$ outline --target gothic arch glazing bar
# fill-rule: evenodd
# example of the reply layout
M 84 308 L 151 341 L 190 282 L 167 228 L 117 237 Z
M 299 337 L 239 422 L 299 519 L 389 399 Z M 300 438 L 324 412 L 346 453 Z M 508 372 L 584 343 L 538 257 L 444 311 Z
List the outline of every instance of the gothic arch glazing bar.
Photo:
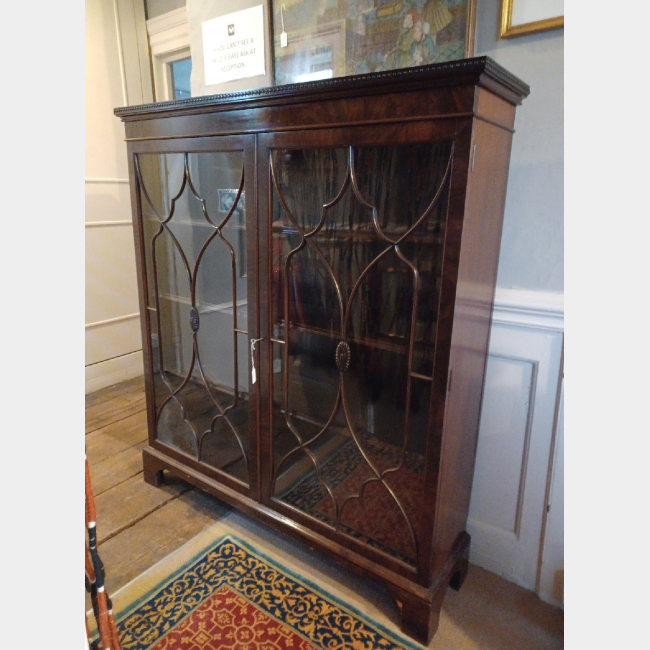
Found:
M 418 513 L 422 507 L 426 436 L 432 381 L 435 333 L 452 155 L 451 142 L 385 146 L 355 146 L 271 151 L 273 308 L 273 434 L 274 456 L 272 491 L 275 498 L 338 531 L 361 540 L 409 564 L 416 565 L 421 541 Z

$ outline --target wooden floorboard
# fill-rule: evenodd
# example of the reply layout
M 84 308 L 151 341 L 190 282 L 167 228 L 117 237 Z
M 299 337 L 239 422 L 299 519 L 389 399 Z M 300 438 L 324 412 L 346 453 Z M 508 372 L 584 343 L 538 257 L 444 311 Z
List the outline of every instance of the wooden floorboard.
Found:
M 113 413 L 106 415 L 102 418 L 96 417 L 88 418 L 86 422 L 86 432 L 87 434 L 107 424 L 115 422 L 124 419 L 129 416 L 145 411 L 146 406 L 144 397 L 136 400 L 128 404 L 124 404 L 116 406 Z
M 142 471 L 142 451 L 148 440 L 143 378 L 139 377 L 101 390 L 86 396 L 86 430 L 85 443 L 92 489 L 97 511 L 98 550 L 106 571 L 106 587 L 109 595 L 129 582 L 190 540 L 230 509 L 180 479 L 166 475 L 164 485 L 159 488 L 144 483 Z M 86 607 L 91 607 L 87 596 Z
M 146 413 L 142 411 L 123 419 L 109 424 L 86 435 L 85 439 L 86 453 L 91 468 L 95 464 L 108 459 L 116 454 L 147 440 L 148 436 L 147 432 Z
M 102 561 L 107 569 L 106 586 L 109 594 L 126 584 L 170 554 L 201 532 L 228 510 L 208 495 L 192 489 L 175 499 L 168 501 L 165 506 L 155 511 L 99 546 L 99 550 Z
M 144 395 L 144 377 L 140 376 L 110 386 L 85 395 L 85 402 L 88 418 L 88 413 L 93 414 L 92 408 L 101 404 L 122 399 L 126 396 L 127 399 L 135 397 L 139 395 Z
M 97 497 L 107 490 L 139 474 L 141 479 L 143 462 L 142 461 L 142 451 L 146 445 L 146 440 L 97 462 L 92 461 L 91 478 L 94 496 Z
M 138 474 L 101 493 L 96 499 L 97 521 L 102 523 L 97 526 L 98 541 L 100 545 L 146 517 L 190 489 L 187 483 L 169 476 L 161 487 L 154 487 L 144 482 L 142 474 Z
M 140 411 L 144 411 L 146 407 L 145 402 L 144 382 L 142 376 L 101 390 L 86 396 L 86 409 L 85 413 L 86 427 L 86 434 L 112 422 L 116 422 Z

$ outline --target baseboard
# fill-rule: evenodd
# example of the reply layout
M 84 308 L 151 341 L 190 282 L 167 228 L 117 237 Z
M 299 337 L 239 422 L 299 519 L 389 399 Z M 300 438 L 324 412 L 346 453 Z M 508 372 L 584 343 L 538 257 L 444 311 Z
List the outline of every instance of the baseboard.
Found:
M 90 365 L 85 367 L 85 393 L 87 394 L 125 380 L 133 378 L 143 374 L 143 358 L 142 351 L 140 350 L 135 352 Z

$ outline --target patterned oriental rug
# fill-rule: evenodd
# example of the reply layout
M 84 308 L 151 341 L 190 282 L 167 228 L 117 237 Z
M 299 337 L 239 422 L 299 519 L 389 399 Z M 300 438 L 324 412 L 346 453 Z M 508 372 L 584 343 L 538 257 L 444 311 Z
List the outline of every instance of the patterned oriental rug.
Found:
M 422 648 L 374 623 L 362 614 L 353 610 L 303 577 L 299 577 L 254 549 L 238 537 L 228 534 L 218 540 L 129 606 L 117 606 L 116 624 L 122 650 L 273 650 L 280 649 L 303 650 L 367 650 L 380 649 L 393 650 Z

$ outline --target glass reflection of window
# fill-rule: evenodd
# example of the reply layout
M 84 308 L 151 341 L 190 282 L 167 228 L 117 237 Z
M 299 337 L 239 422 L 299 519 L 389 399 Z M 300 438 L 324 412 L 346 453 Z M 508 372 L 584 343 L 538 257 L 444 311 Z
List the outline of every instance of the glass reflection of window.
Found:
M 173 97 L 175 99 L 181 99 L 191 97 L 191 89 L 190 82 L 192 65 L 191 58 L 186 58 L 169 64 L 171 69 Z

